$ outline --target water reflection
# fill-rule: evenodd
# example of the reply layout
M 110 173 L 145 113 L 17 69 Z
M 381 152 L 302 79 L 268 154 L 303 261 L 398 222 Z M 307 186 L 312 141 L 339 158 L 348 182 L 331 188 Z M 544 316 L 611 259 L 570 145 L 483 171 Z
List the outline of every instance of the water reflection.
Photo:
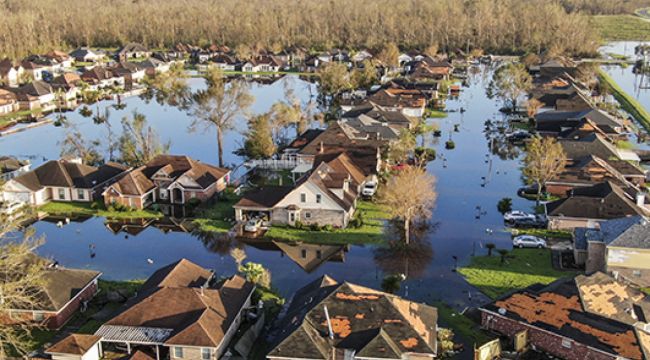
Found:
M 439 226 L 439 223 L 426 223 L 419 223 L 412 226 L 411 236 L 409 244 L 406 244 L 403 239 L 403 228 L 401 224 L 391 223 L 387 230 L 389 237 L 396 240 L 391 241 L 387 247 L 379 247 L 374 249 L 374 260 L 378 267 L 386 274 L 403 274 L 405 279 L 417 279 L 423 277 L 427 269 L 434 258 L 434 251 L 429 237 L 434 235 Z

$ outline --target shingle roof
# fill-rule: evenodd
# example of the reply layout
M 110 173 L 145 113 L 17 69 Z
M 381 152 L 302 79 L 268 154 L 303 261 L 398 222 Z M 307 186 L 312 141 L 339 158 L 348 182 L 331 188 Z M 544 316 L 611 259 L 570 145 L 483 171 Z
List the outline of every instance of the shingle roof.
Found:
M 200 277 L 208 271 L 193 264 L 192 269 L 196 276 L 183 276 L 180 282 L 170 280 L 172 286 L 166 286 L 168 278 L 159 283 L 160 287 L 147 288 L 135 301 L 129 303 L 126 309 L 100 327 L 96 334 L 105 337 L 121 337 L 119 329 L 142 329 L 152 334 L 159 329 L 155 341 L 170 345 L 206 347 L 218 347 L 254 288 L 255 285 L 236 275 L 226 280 L 217 289 L 209 288 L 187 287 L 181 286 L 190 278 Z M 190 261 L 184 260 L 174 266 L 184 266 Z M 152 278 L 148 283 L 153 286 L 157 281 Z M 161 273 L 169 273 L 164 268 Z M 193 286 L 197 283 L 193 282 L 187 286 Z M 159 277 L 160 273 L 153 275 Z
M 187 176 L 194 181 L 204 190 L 228 174 L 230 170 L 225 168 L 221 168 L 197 161 L 186 156 L 176 155 L 159 155 L 145 165 L 142 171 L 144 175 L 151 179 L 157 172 L 161 171 L 165 173 L 174 181 L 183 176 Z
M 642 224 L 646 222 L 642 216 L 631 216 L 604 221 L 600 221 L 597 228 L 576 228 L 574 232 L 574 239 L 576 248 L 586 250 L 588 246 L 588 241 L 601 242 L 608 244 L 617 239 L 620 235 L 631 227 L 637 224 Z
M 102 339 L 99 336 L 82 334 L 71 334 L 46 349 L 46 353 L 66 354 L 73 355 L 83 355 Z
M 37 310 L 46 311 L 60 311 L 67 303 L 78 295 L 80 291 L 101 275 L 100 272 L 85 270 L 58 268 L 49 269 L 48 267 L 43 276 L 44 280 L 44 284 L 38 293 L 38 301 Z
M 262 187 L 246 193 L 243 196 L 233 207 L 264 208 L 272 208 L 289 194 L 293 189 L 293 187 L 283 186 L 271 186 L 267 187 Z
M 180 260 L 157 270 L 152 274 L 142 286 L 141 289 L 144 290 L 161 287 L 190 287 L 194 288 L 203 286 L 212 279 L 213 275 L 212 271 L 205 269 L 194 263 L 186 259 L 180 259 Z
M 47 162 L 39 167 L 15 178 L 13 180 L 21 184 L 31 190 L 35 191 L 47 186 L 58 187 L 70 187 L 90 189 L 117 176 L 126 170 L 126 167 L 115 163 L 109 163 L 96 167 L 60 160 L 53 160 Z
M 583 138 L 577 139 L 559 139 L 558 141 L 562 146 L 566 154 L 569 159 L 577 159 L 589 155 L 594 155 L 606 160 L 613 158 L 617 159 L 619 155 L 615 147 L 601 136 L 601 135 L 593 133 Z
M 328 359 L 336 348 L 354 350 L 369 358 L 385 358 L 392 353 L 398 354 L 397 358 L 408 353 L 436 354 L 436 334 L 437 310 L 427 305 L 411 302 L 393 295 L 349 283 L 338 283 L 329 277 L 324 276 L 304 287 L 295 294 L 285 316 L 279 321 L 275 335 L 275 344 L 268 356 L 275 357 Z M 328 311 L 334 339 L 328 339 L 328 322 L 325 316 L 325 306 Z
M 15 171 L 19 169 L 28 164 L 29 164 L 29 162 L 21 160 L 19 160 L 13 157 L 3 156 L 1 157 L 0 158 L 0 173 L 7 173 Z
M 560 216 L 577 218 L 600 219 L 613 219 L 627 216 L 646 215 L 645 211 L 637 206 L 621 188 L 611 182 L 604 182 L 588 187 L 577 188 L 573 190 L 573 194 L 567 198 L 551 202 L 546 205 L 548 216 Z
M 122 195 L 128 195 L 141 196 L 155 189 L 155 184 L 143 174 L 141 167 L 128 172 L 116 182 L 109 186 L 113 188 Z

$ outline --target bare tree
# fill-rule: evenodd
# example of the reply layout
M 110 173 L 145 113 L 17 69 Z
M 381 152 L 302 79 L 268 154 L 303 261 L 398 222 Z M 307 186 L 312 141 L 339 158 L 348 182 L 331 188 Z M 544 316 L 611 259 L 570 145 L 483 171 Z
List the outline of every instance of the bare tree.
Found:
M 538 99 L 532 98 L 527 101 L 526 106 L 527 114 L 529 118 L 534 118 L 540 108 L 542 108 L 544 104 L 540 101 Z
M 61 151 L 60 153 L 61 157 L 72 157 L 79 158 L 85 164 L 94 166 L 103 163 L 104 159 L 98 148 L 102 143 L 98 140 L 94 140 L 88 141 L 78 128 L 74 125 L 66 124 L 66 132 L 65 137 L 61 143 Z
M 380 195 L 381 203 L 385 205 L 387 210 L 393 218 L 398 219 L 403 223 L 404 233 L 404 237 L 406 244 L 410 244 L 410 228 L 412 223 L 416 220 L 424 220 L 430 217 L 437 198 L 437 193 L 435 189 L 436 178 L 423 169 L 416 167 L 408 167 L 389 179 L 387 183 L 381 190 Z
M 288 126 L 294 126 L 296 130 L 296 136 L 300 135 L 306 130 L 308 125 L 314 118 L 314 111 L 316 103 L 311 101 L 304 104 L 289 85 L 287 81 L 285 84 L 285 101 L 279 101 L 272 105 L 271 111 L 272 115 L 272 123 L 277 141 L 279 136 L 278 134 L 280 130 L 285 128 Z
M 170 142 L 163 143 L 155 130 L 150 126 L 148 126 L 145 115 L 134 111 L 131 119 L 125 116 L 122 120 L 122 126 L 123 130 L 119 140 L 119 148 L 122 162 L 131 166 L 139 166 L 148 162 L 157 156 L 168 152 L 171 146 Z
M 567 163 L 567 157 L 560 143 L 557 142 L 555 138 L 549 137 L 535 137 L 526 145 L 526 155 L 524 159 L 525 167 L 523 171 L 528 183 L 537 185 L 537 194 L 536 199 L 538 206 L 542 191 L 548 181 L 552 179 L 563 171 Z
M 194 117 L 190 127 L 191 130 L 195 130 L 200 126 L 204 126 L 206 130 L 212 127 L 217 129 L 217 135 L 219 166 L 224 167 L 223 154 L 223 136 L 224 132 L 234 128 L 237 117 L 245 114 L 254 101 L 254 97 L 249 93 L 248 88 L 245 82 L 241 80 L 236 80 L 226 84 L 221 71 L 217 69 L 210 69 L 205 76 L 207 84 L 207 89 L 198 91 L 193 97 L 193 102 L 190 108 L 190 115 Z
M 509 104 L 512 110 L 516 111 L 518 99 L 527 93 L 533 87 L 532 78 L 523 64 L 517 63 L 507 63 L 496 70 L 490 83 L 487 90 L 489 96 L 495 96 L 502 99 Z

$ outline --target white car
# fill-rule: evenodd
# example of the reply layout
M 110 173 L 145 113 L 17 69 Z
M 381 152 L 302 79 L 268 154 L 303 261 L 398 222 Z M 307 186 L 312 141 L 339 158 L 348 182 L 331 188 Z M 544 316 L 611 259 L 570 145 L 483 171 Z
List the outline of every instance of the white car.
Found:
M 516 210 L 508 212 L 507 211 L 504 215 L 504 220 L 508 222 L 516 221 L 517 220 L 528 219 L 535 220 L 536 218 L 535 214 L 530 214 L 522 211 Z
M 535 236 L 529 235 L 518 235 L 513 240 L 513 247 L 524 248 L 538 248 L 542 249 L 547 247 L 546 241 L 543 239 Z
M 377 183 L 375 182 L 368 182 L 366 183 L 365 183 L 361 191 L 363 196 L 368 197 L 373 197 L 377 190 Z
M 244 227 L 245 232 L 257 232 L 260 228 L 262 225 L 262 220 L 260 219 L 254 218 L 247 221 Z

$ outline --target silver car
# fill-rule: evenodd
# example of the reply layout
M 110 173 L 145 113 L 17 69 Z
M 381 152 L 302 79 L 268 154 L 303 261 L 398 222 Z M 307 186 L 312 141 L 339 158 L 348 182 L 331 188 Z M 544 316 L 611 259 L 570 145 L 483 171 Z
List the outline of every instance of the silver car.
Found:
M 518 235 L 513 240 L 513 247 L 524 248 L 538 248 L 542 249 L 547 247 L 546 241 L 543 239 L 535 236 L 529 235 Z

